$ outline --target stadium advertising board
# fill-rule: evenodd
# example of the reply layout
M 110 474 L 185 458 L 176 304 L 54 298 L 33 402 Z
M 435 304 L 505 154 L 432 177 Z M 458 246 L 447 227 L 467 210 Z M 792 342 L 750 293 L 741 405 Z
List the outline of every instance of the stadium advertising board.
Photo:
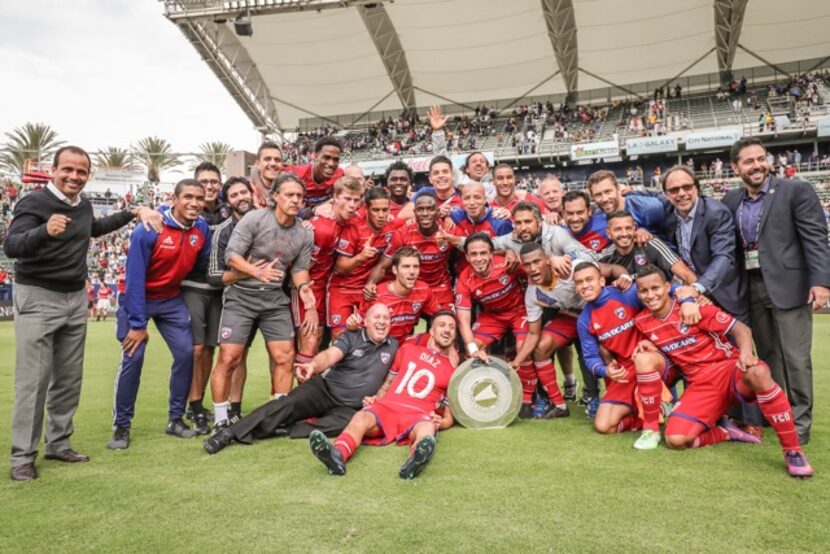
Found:
M 817 120 L 817 136 L 820 137 L 826 136 L 830 136 L 830 117 L 824 117 L 826 118 L 821 118 Z
M 591 143 L 572 145 L 570 151 L 572 160 L 576 161 L 581 160 L 616 157 L 620 155 L 620 151 L 619 142 L 615 140 L 606 141 Z
M 685 144 L 687 150 L 696 150 L 714 148 L 730 147 L 733 143 L 742 138 L 742 131 L 737 128 L 726 128 L 722 129 L 702 132 L 696 132 L 685 134 Z
M 674 152 L 678 150 L 679 135 L 666 135 L 662 136 L 635 138 L 627 139 L 625 145 L 627 156 L 654 153 Z

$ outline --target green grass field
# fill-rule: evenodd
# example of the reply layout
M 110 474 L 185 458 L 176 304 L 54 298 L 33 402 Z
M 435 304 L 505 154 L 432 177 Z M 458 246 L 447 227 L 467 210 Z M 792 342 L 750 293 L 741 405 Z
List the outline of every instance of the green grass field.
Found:
M 354 457 L 344 478 L 330 477 L 311 454 L 306 441 L 270 440 L 250 447 L 235 445 L 216 456 L 207 456 L 198 440 L 185 441 L 164 436 L 169 355 L 158 334 L 152 333 L 129 451 L 108 452 L 114 374 L 119 358 L 113 322 L 89 324 L 84 387 L 72 446 L 93 458 L 88 464 L 69 465 L 38 459 L 39 480 L 25 484 L 0 478 L 0 550 L 7 552 L 40 551 L 269 552 L 520 552 L 632 552 L 645 551 L 732 552 L 738 551 L 809 552 L 830 550 L 830 440 L 830 316 L 816 317 L 814 348 L 816 403 L 811 445 L 805 449 L 818 475 L 808 482 L 788 478 L 775 436 L 767 429 L 764 445 L 724 444 L 694 451 L 633 451 L 634 435 L 601 436 L 593 432 L 581 409 L 574 406 L 570 419 L 551 421 L 519 421 L 506 430 L 473 432 L 457 427 L 441 434 L 435 459 L 416 481 L 404 482 L 396 476 L 407 450 L 396 447 L 365 447 Z M 4 321 L 0 326 L 0 451 L 7 454 L 13 395 L 14 328 Z M 268 385 L 262 347 L 253 348 L 245 409 L 265 401 Z

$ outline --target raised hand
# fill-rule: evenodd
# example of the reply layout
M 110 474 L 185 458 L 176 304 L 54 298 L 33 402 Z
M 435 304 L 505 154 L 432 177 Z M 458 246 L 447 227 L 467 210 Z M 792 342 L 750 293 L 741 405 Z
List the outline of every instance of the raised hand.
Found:
M 438 131 L 442 129 L 446 124 L 448 120 L 448 116 L 443 115 L 441 107 L 436 105 L 429 108 L 428 113 L 429 121 L 433 131 Z

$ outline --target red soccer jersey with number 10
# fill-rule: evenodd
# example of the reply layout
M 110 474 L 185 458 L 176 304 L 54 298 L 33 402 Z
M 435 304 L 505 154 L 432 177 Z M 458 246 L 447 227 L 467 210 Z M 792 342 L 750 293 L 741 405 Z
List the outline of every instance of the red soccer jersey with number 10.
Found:
M 490 273 L 485 277 L 478 276 L 469 265 L 459 275 L 456 285 L 456 291 L 455 302 L 458 309 L 470 310 L 474 300 L 482 305 L 485 312 L 505 316 L 511 313 L 515 313 L 517 317 L 526 317 L 524 299 L 524 294 L 518 280 L 518 273 L 508 273 L 503 256 L 498 255 L 493 256 Z
M 415 325 L 417 324 L 422 313 L 429 316 L 440 310 L 429 286 L 425 282 L 418 280 L 409 295 L 405 297 L 390 290 L 391 281 L 383 283 L 377 287 L 377 298 L 370 302 L 363 300 L 360 307 L 360 315 L 364 317 L 368 308 L 377 303 L 385 304 L 389 309 L 391 318 L 389 335 L 402 343 L 405 339 L 413 333 Z
M 448 358 L 429 348 L 412 343 L 406 343 L 400 347 L 390 370 L 396 376 L 388 391 L 377 403 L 394 408 L 400 407 L 428 414 L 437 408 L 445 396 L 454 367 Z
M 393 234 L 391 242 L 384 255 L 391 258 L 398 249 L 404 246 L 411 246 L 417 249 L 421 256 L 419 278 L 431 286 L 450 286 L 449 264 L 452 248 L 448 242 L 439 243 L 433 235 L 428 237 L 423 235 L 420 231 L 416 221 L 409 221 Z M 449 223 L 443 227 L 451 233 L 453 224 Z
M 673 302 L 671 310 L 665 318 L 659 319 L 646 310 L 635 318 L 635 324 L 642 334 L 668 356 L 685 376 L 692 378 L 709 370 L 721 368 L 725 362 L 735 363 L 739 356 L 737 350 L 730 344 L 725 335 L 734 325 L 736 321 L 733 316 L 712 305 L 700 307 L 701 319 L 697 325 L 688 326 L 681 321 L 679 302 Z

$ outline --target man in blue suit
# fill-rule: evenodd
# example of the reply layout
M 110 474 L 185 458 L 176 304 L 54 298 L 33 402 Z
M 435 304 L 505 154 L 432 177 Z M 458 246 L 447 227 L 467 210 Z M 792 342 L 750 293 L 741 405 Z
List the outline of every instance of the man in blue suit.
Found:
M 826 305 L 830 296 L 830 249 L 827 226 L 818 197 L 810 184 L 803 181 L 780 179 L 770 174 L 766 149 L 760 140 L 750 137 L 737 141 L 731 148 L 731 167 L 742 179 L 742 187 L 728 191 L 722 200 L 733 213 L 738 231 L 738 262 L 748 281 L 750 317 L 758 354 L 770 367 L 774 379 L 789 395 L 801 444 L 809 442 L 812 418 L 813 390 L 811 353 L 812 331 L 812 313 Z
M 672 208 L 667 214 L 666 225 L 669 240 L 682 259 L 699 277 L 693 285 L 700 293 L 709 297 L 721 307 L 746 324 L 750 324 L 746 282 L 737 265 L 736 229 L 732 212 L 721 202 L 711 197 L 701 195 L 700 183 L 686 165 L 676 165 L 665 173 L 661 181 L 663 189 Z

